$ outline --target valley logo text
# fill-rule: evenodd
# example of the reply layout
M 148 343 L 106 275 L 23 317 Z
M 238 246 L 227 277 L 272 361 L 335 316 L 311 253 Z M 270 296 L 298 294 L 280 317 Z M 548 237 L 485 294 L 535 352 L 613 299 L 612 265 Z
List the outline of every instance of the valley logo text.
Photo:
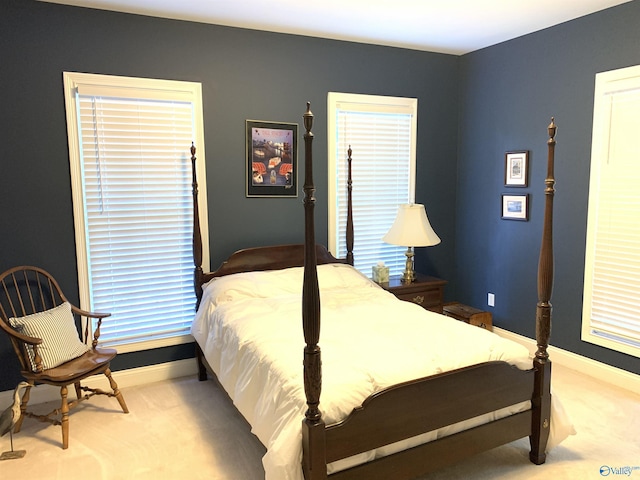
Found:
M 640 466 L 629 466 L 613 467 L 604 465 L 600 467 L 600 475 L 605 477 L 612 475 L 618 475 L 631 476 L 634 470 L 640 471 Z

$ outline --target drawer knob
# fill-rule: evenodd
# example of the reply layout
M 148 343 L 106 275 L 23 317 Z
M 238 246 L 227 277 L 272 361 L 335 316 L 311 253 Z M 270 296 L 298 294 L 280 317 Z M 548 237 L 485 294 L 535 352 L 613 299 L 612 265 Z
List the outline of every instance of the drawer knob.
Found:
M 412 301 L 417 304 L 422 305 L 424 301 L 425 297 L 421 295 L 416 295 L 418 296 L 413 297 Z

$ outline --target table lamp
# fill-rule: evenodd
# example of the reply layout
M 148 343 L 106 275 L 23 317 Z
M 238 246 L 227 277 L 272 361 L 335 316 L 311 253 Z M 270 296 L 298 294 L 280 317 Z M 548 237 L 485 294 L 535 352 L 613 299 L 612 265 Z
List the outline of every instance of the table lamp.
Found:
M 439 244 L 441 240 L 432 228 L 427 217 L 424 205 L 420 204 L 401 204 L 394 222 L 389 230 L 382 239 L 386 243 L 407 247 L 405 270 L 402 275 L 402 282 L 409 283 L 415 281 L 414 262 L 414 256 L 413 247 L 431 246 Z

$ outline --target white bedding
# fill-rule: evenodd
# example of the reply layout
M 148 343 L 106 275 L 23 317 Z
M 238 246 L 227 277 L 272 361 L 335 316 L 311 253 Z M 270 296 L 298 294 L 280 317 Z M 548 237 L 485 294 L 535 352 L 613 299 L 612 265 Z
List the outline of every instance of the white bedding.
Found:
M 302 326 L 301 292 L 303 268 L 293 268 L 277 271 L 242 273 L 214 279 L 205 286 L 202 301 L 192 326 L 192 333 L 218 378 L 238 409 L 251 425 L 253 432 L 268 449 L 263 461 L 267 480 L 301 480 L 301 425 L 306 407 L 302 364 L 304 341 Z M 491 360 L 504 360 L 524 370 L 532 367 L 526 348 L 487 331 L 426 310 L 409 302 L 400 301 L 348 265 L 331 264 L 318 266 L 321 301 L 322 392 L 320 408 L 327 425 L 341 420 L 372 393 L 393 384 Z M 338 469 L 421 442 L 526 409 L 529 402 L 518 405 L 392 446 L 336 463 L 331 468 Z M 553 418 L 551 447 L 572 432 L 571 423 Z M 562 409 L 554 405 L 554 416 L 562 415 Z M 559 433 L 553 424 L 564 426 Z

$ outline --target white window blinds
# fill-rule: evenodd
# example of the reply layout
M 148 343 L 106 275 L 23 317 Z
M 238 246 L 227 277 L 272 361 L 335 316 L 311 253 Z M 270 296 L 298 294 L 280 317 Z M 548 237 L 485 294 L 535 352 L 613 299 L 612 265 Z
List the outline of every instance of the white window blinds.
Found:
M 399 204 L 413 202 L 415 195 L 415 148 L 417 105 L 417 99 L 334 93 L 330 93 L 328 98 L 329 108 L 329 181 L 330 185 L 329 234 L 330 250 L 342 258 L 346 253 L 345 229 L 347 210 L 347 149 L 351 146 L 353 153 L 352 173 L 353 179 L 354 252 L 355 267 L 370 277 L 372 266 L 382 260 L 390 269 L 391 274 L 399 274 L 405 267 L 405 248 L 383 243 L 382 238 L 391 226 L 396 216 Z
M 640 357 L 640 238 L 640 136 L 640 67 L 633 67 L 596 75 L 596 87 L 587 237 L 583 318 L 583 339 L 587 341 Z
M 179 82 L 160 83 L 152 88 L 137 89 L 125 81 L 126 88 L 117 88 L 113 85 L 83 84 L 85 78 L 65 78 L 73 102 L 78 130 L 78 153 L 77 164 L 72 160 L 72 173 L 79 175 L 74 192 L 74 204 L 76 211 L 76 236 L 82 237 L 78 249 L 81 295 L 91 310 L 110 312 L 111 316 L 102 322 L 100 345 L 119 345 L 119 351 L 146 348 L 186 341 L 194 314 L 195 298 L 193 282 L 192 228 L 193 220 L 190 145 L 201 137 L 196 119 L 202 117 L 198 85 Z M 199 163 L 204 164 L 203 150 L 198 148 Z M 193 92 L 190 96 L 181 89 L 186 85 Z M 151 342 L 145 346 L 140 342 Z

